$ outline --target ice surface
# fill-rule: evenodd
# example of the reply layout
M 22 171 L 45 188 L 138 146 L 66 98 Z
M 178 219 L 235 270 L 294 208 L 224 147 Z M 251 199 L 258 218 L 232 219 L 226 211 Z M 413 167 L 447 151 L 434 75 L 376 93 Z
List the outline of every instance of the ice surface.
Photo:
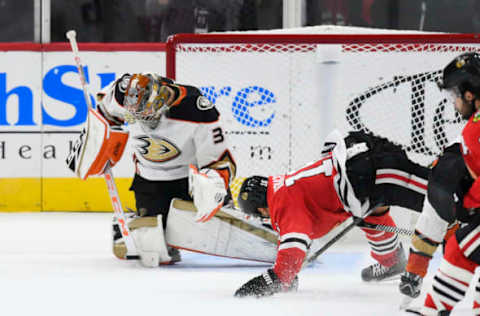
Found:
M 17 315 L 47 315 L 51 316 L 90 315 L 136 315 L 243 316 L 266 315 L 284 316 L 309 315 L 326 315 L 385 316 L 404 315 L 397 310 L 401 299 L 397 289 L 398 281 L 370 284 L 363 283 L 360 279 L 360 272 L 363 267 L 371 263 L 366 242 L 347 240 L 341 241 L 324 254 L 318 262 L 301 272 L 299 292 L 290 294 L 281 294 L 263 299 L 237 299 L 231 295 L 242 284 L 267 269 L 267 265 L 259 263 L 215 257 L 182 251 L 183 261 L 179 264 L 151 269 L 143 268 L 137 261 L 123 261 L 115 259 L 111 252 L 111 213 L 0 213 L 0 314 L 4 316 Z M 471 289 L 465 300 L 452 315 L 471 315 Z M 436 255 L 431 268 L 437 268 L 440 254 Z M 412 304 L 418 307 L 423 300 L 423 295 Z M 430 285 L 431 279 L 427 278 L 426 285 Z

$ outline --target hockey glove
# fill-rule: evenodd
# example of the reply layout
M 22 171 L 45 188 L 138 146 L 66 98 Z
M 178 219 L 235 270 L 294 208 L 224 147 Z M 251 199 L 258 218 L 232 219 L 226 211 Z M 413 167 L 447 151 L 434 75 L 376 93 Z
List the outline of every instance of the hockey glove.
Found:
M 194 166 L 190 164 L 189 171 L 189 191 L 193 198 L 195 207 L 197 208 L 197 212 L 195 220 L 198 222 L 205 222 L 212 218 L 223 205 L 224 199 L 227 194 L 226 186 L 224 180 L 216 170 L 207 168 L 199 170 Z
M 266 296 L 270 296 L 274 294 L 279 292 L 283 292 L 296 291 L 298 288 L 298 278 L 296 275 L 291 285 L 285 288 L 282 284 L 280 280 L 272 269 L 268 269 L 265 273 L 252 279 L 243 285 L 235 292 L 234 297 L 240 297 L 253 296 L 258 298 Z

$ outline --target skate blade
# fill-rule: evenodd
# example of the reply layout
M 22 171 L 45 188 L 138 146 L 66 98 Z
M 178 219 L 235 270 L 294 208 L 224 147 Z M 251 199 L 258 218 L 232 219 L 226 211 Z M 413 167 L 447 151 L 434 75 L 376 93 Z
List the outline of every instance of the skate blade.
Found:
M 392 275 L 394 276 L 387 277 L 380 280 L 377 280 L 363 281 L 367 283 L 373 283 L 371 284 L 377 283 L 381 283 L 391 281 L 399 280 L 401 276 L 399 275 Z
M 401 276 L 400 274 L 396 274 L 398 275 L 394 275 L 383 279 L 379 281 L 376 282 L 392 281 L 399 280 L 400 280 Z
M 408 310 L 411 303 L 414 299 L 414 298 L 408 296 L 404 296 L 400 304 L 400 310 L 404 310 L 406 311 Z
M 405 313 L 408 315 L 422 315 L 421 311 L 420 313 L 420 308 L 417 308 L 411 307 L 406 309 L 405 308 Z

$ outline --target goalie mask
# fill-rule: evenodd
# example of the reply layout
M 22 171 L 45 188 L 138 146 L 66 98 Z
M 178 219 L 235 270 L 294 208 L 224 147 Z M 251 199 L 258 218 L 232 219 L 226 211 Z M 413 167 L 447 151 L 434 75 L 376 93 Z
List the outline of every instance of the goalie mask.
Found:
M 242 184 L 238 197 L 237 201 L 239 206 L 244 213 L 255 216 L 260 217 L 264 217 L 258 210 L 258 208 L 268 208 L 267 199 L 267 192 L 268 178 L 260 176 L 253 176 L 246 179 Z
M 463 110 L 458 110 L 464 119 L 469 119 L 475 110 L 474 102 L 480 97 L 480 54 L 472 52 L 461 54 L 457 57 L 446 66 L 443 71 L 442 78 L 438 85 L 440 89 L 445 89 L 454 103 L 463 102 L 464 106 Z M 469 91 L 475 95 L 474 100 L 465 100 L 465 91 Z M 457 111 L 459 108 L 457 105 Z
M 164 113 L 169 109 L 165 102 L 168 98 L 168 93 L 166 88 L 162 86 L 160 82 L 154 78 L 151 74 L 133 74 L 130 79 L 127 87 L 125 93 L 124 105 L 127 111 L 132 115 L 134 119 L 148 126 L 153 129 L 157 126 L 163 113 Z

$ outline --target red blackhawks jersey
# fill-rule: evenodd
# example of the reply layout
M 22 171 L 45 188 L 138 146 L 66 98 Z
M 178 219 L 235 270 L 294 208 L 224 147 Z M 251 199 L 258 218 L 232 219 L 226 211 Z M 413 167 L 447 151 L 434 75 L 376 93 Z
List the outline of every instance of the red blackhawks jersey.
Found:
M 130 134 L 129 145 L 133 148 L 136 173 L 146 179 L 168 181 L 187 177 L 189 163 L 202 168 L 206 167 L 219 170 L 227 185 L 235 174 L 235 163 L 228 149 L 224 133 L 219 121 L 219 113 L 215 107 L 196 87 L 178 84 L 167 78 L 152 74 L 163 85 L 168 85 L 175 93 L 173 100 L 169 105 L 169 111 L 160 119 L 159 123 L 153 130 L 137 121 L 128 122 L 129 114 L 123 105 L 124 94 L 130 78 L 130 74 L 126 74 L 109 85 L 97 94 L 98 104 L 98 111 L 113 125 L 121 125 L 126 124 Z
M 335 189 L 333 181 L 337 171 L 333 168 L 331 153 L 320 160 L 306 166 L 292 173 L 284 175 L 269 177 L 267 197 L 272 226 L 279 234 L 279 248 L 274 270 L 277 275 L 284 284 L 289 284 L 300 270 L 307 251 L 312 240 L 327 234 L 333 227 L 342 222 L 350 216 L 344 209 Z
M 463 201 L 464 207 L 468 209 L 473 208 L 480 208 L 480 130 L 480 111 L 478 111 L 469 119 L 462 132 L 461 144 L 462 154 L 466 165 L 473 176 L 476 179 L 465 196 Z

